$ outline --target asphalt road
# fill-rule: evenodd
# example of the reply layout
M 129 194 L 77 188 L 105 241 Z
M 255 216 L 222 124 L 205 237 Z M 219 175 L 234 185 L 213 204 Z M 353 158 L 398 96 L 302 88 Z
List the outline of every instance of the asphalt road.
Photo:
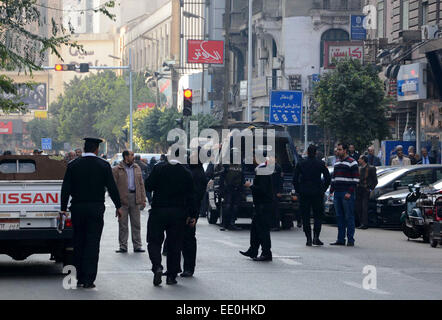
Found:
M 272 233 L 273 262 L 255 262 L 240 255 L 237 250 L 247 250 L 249 242 L 249 230 L 221 232 L 218 226 L 208 224 L 205 218 L 201 218 L 197 226 L 198 248 L 197 269 L 193 278 L 178 278 L 179 283 L 174 286 L 165 285 L 165 278 L 161 287 L 154 287 L 152 283 L 153 275 L 150 270 L 151 266 L 147 253 L 134 253 L 130 243 L 128 254 L 118 254 L 114 252 L 118 247 L 118 227 L 113 208 L 108 198 L 96 290 L 67 290 L 63 288 L 63 277 L 60 265 L 50 261 L 48 255 L 35 255 L 22 262 L 17 262 L 6 256 L 0 256 L 0 299 L 194 299 L 198 300 L 213 299 L 375 299 L 442 299 L 442 248 L 433 248 L 419 241 L 408 241 L 402 232 L 376 229 L 357 230 L 355 247 L 332 247 L 327 244 L 336 240 L 337 229 L 333 226 L 324 226 L 321 238 L 326 245 L 322 247 L 306 247 L 304 233 L 299 229 Z M 369 264 L 376 268 L 376 289 L 363 289 L 363 268 Z M 144 242 L 146 237 L 147 209 L 142 214 L 142 236 Z

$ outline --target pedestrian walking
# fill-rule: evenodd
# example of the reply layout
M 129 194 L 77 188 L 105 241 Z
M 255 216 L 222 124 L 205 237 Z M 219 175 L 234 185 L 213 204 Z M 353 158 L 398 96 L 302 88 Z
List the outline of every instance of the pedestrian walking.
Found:
M 358 160 L 360 156 L 360 154 L 359 153 L 355 151 L 355 147 L 352 143 L 351 145 L 350 143 L 348 151 L 348 155 L 355 160 L 358 161 Z
M 330 195 L 334 194 L 334 205 L 338 226 L 338 240 L 330 245 L 345 245 L 345 238 L 347 235 L 347 246 L 354 246 L 355 221 L 354 210 L 355 192 L 356 186 L 359 181 L 359 176 L 358 163 L 352 158 L 348 156 L 348 145 L 344 143 L 340 143 L 337 147 L 337 151 L 340 159 L 335 164 L 332 176 L 331 183 Z
M 185 226 L 182 250 L 183 262 L 183 273 L 179 276 L 184 277 L 192 277 L 195 270 L 197 249 L 196 230 L 196 226 L 203 199 L 206 193 L 207 181 L 203 166 L 198 157 L 200 148 L 198 148 L 198 152 L 194 152 L 190 158 L 196 157 L 198 164 L 189 164 L 189 169 L 191 173 L 193 181 L 195 194 L 194 197 L 194 206 L 199 214 L 196 217 L 196 221 L 194 226 L 187 225 Z
M 153 192 L 153 198 L 151 207 L 149 213 L 147 237 L 149 257 L 152 263 L 152 270 L 154 274 L 153 284 L 157 286 L 161 284 L 163 271 L 161 249 L 164 239 L 164 234 L 166 231 L 167 241 L 167 276 L 166 283 L 170 285 L 177 283 L 176 277 L 180 270 L 180 257 L 182 245 L 186 224 L 191 227 L 195 226 L 197 215 L 197 211 L 194 205 L 194 186 L 191 173 L 182 164 L 175 160 L 168 161 L 168 159 L 155 165 L 147 180 L 147 192 Z
M 408 157 L 410 160 L 411 165 L 416 165 L 418 162 L 418 157 L 415 152 L 415 150 L 413 146 L 409 146 L 408 151 Z
M 360 223 L 359 229 L 368 229 L 368 204 L 370 193 L 376 186 L 378 182 L 377 177 L 376 171 L 376 167 L 372 166 L 368 164 L 368 157 L 364 155 L 358 159 L 359 167 L 359 182 L 356 189 L 356 213 Z
M 122 213 L 119 193 L 113 177 L 111 168 L 109 163 L 98 157 L 99 144 L 103 140 L 92 138 L 85 138 L 84 152 L 81 157 L 70 162 L 67 167 L 62 186 L 61 193 L 61 213 L 66 215 L 67 207 L 70 196 L 72 198 L 70 208 L 73 226 L 74 264 L 76 270 L 77 286 L 82 286 L 87 289 L 94 288 L 94 283 L 96 279 L 99 256 L 100 243 L 104 222 L 103 217 L 105 210 L 105 188 L 107 189 L 116 208 L 116 216 L 121 216 Z
M 253 180 L 253 184 L 248 181 L 243 186 L 248 187 L 252 190 L 254 209 L 254 214 L 252 218 L 252 222 L 250 234 L 250 248 L 246 251 L 240 251 L 241 254 L 251 258 L 255 261 L 272 261 L 271 242 L 270 229 L 272 221 L 272 213 L 273 197 L 274 193 L 272 179 L 272 173 L 261 174 L 261 171 L 266 169 L 268 163 L 266 162 L 259 165 L 255 170 L 256 174 Z M 258 257 L 259 246 L 262 250 L 262 254 Z
M 436 161 L 435 157 L 429 156 L 427 149 L 428 148 L 423 147 L 422 149 L 421 147 L 421 158 L 418 163 L 419 164 L 435 164 L 436 162 Z
M 410 159 L 403 154 L 403 149 L 402 145 L 399 145 L 395 147 L 396 153 L 396 157 L 392 158 L 391 163 L 392 166 L 404 166 L 411 165 L 411 163 Z
M 131 235 L 134 251 L 134 252 L 139 253 L 145 252 L 142 247 L 141 234 L 141 223 L 140 210 L 144 209 L 146 205 L 146 198 L 144 182 L 142 175 L 141 168 L 134 161 L 134 153 L 128 149 L 122 152 L 123 159 L 119 164 L 112 169 L 113 175 L 120 194 L 120 199 L 122 206 L 122 214 L 118 221 L 119 223 L 119 249 L 115 251 L 118 253 L 126 253 L 128 249 L 128 234 L 129 228 L 128 224 L 130 219 L 131 231 Z
M 145 164 L 143 160 L 142 162 L 141 156 L 138 154 L 137 153 L 134 157 L 134 162 L 139 166 L 141 170 L 143 182 L 147 177 L 147 175 L 148 165 Z
M 310 145 L 307 150 L 308 158 L 298 163 L 294 172 L 293 183 L 295 190 L 299 195 L 300 201 L 300 210 L 302 215 L 303 227 L 307 239 L 306 246 L 319 245 L 323 245 L 319 238 L 322 226 L 322 222 L 324 211 L 323 201 L 325 192 L 328 188 L 331 180 L 329 171 L 324 162 L 316 158 L 316 153 L 317 149 L 315 145 Z M 313 239 L 312 236 L 310 212 L 313 211 L 314 222 Z M 322 175 L 324 180 L 320 179 Z
M 75 149 L 76 157 L 78 158 L 82 157 L 82 150 L 80 148 L 76 148 L 78 149 Z
M 380 157 L 375 156 L 375 151 L 373 146 L 370 146 L 368 149 L 368 164 L 371 166 L 381 166 L 381 162 L 379 158 Z

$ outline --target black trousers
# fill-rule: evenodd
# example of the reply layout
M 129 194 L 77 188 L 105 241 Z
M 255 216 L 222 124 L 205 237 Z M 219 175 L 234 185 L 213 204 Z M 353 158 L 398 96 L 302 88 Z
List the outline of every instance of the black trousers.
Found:
M 154 208 L 149 211 L 149 216 L 147 230 L 148 253 L 152 264 L 152 271 L 154 272 L 160 268 L 163 269 L 162 262 L 161 249 L 164 239 L 164 232 L 166 232 L 167 240 L 167 269 L 169 274 L 174 275 L 180 272 L 180 257 L 182 246 L 184 232 L 186 225 L 186 212 L 185 208 Z
M 355 212 L 360 224 L 366 226 L 368 226 L 368 204 L 369 200 L 370 192 L 368 189 L 361 187 L 357 187 L 356 190 L 356 195 Z
M 103 203 L 83 203 L 81 204 L 73 204 L 70 208 L 72 214 L 73 232 L 74 254 L 74 265 L 76 269 L 77 277 L 78 282 L 85 284 L 91 284 L 96 280 L 100 247 L 100 243 L 104 222 L 103 218 L 105 207 Z
M 300 195 L 300 211 L 302 215 L 303 229 L 308 239 L 312 238 L 311 237 L 311 226 L 310 217 L 311 219 L 310 213 L 313 209 L 314 227 L 314 236 L 319 237 L 321 230 L 324 211 L 323 203 L 324 199 L 323 193 L 318 195 Z
M 280 228 L 281 220 L 279 206 L 279 199 L 278 199 L 275 194 L 273 201 L 273 208 L 272 223 L 271 227 L 274 228 Z
M 228 228 L 233 225 L 234 225 L 237 214 L 237 212 L 239 208 L 239 204 L 241 200 L 241 193 L 240 189 L 227 189 L 226 191 L 225 189 L 224 200 L 224 204 L 222 221 L 223 225 L 224 228 Z
M 267 203 L 263 204 L 255 204 L 255 213 L 252 219 L 251 231 L 250 236 L 250 251 L 253 255 L 257 255 L 260 246 L 261 246 L 263 255 L 270 256 L 272 255 L 271 250 L 270 225 L 271 226 L 273 210 L 272 207 L 272 203 Z
M 184 262 L 183 263 L 183 270 L 193 273 L 195 269 L 196 261 L 197 248 L 196 231 L 196 225 L 193 227 L 186 225 L 184 229 L 182 252 Z M 201 206 L 201 201 L 197 203 L 198 213 Z

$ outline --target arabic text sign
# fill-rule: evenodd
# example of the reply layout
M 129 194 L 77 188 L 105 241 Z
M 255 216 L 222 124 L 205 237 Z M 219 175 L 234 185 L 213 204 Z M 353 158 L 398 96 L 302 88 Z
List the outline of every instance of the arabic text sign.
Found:
M 224 41 L 194 40 L 188 40 L 187 46 L 188 50 L 187 62 L 190 63 L 215 64 L 223 64 L 224 52 Z
M 269 118 L 269 123 L 273 124 L 294 125 L 302 125 L 302 111 L 303 91 L 272 91 L 270 99 Z
M 41 139 L 42 149 L 45 150 L 51 150 L 52 148 L 52 139 L 50 138 L 43 138 Z
M 365 27 L 364 26 L 364 20 L 367 18 L 363 15 L 351 15 L 351 39 L 354 40 L 365 40 L 367 32 Z
M 364 52 L 363 44 L 359 42 L 325 42 L 325 48 L 324 56 L 325 54 L 324 68 L 334 68 L 334 60 L 338 61 L 343 59 L 350 58 L 359 60 L 362 64 L 363 60 L 363 50 Z

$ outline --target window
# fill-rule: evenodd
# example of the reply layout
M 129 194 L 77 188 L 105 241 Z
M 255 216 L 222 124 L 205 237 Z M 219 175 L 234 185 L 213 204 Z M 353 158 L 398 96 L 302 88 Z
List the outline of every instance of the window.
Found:
M 428 24 L 428 2 L 424 2 L 422 3 L 421 20 L 421 25 L 425 25 Z
M 383 38 L 384 36 L 384 0 L 380 0 L 382 1 L 378 1 L 377 8 L 377 33 L 378 38 Z
M 401 186 L 407 186 L 410 184 L 415 184 L 419 183 L 423 185 L 428 185 L 435 182 L 433 173 L 434 169 L 419 169 L 421 170 L 417 170 L 411 171 L 406 174 L 400 178 L 399 179 L 401 182 Z
M 36 171 L 35 161 L 31 160 L 15 160 L 11 159 L 9 160 L 4 160 L 0 162 L 0 173 L 6 174 L 17 173 L 32 173 Z
M 345 30 L 339 29 L 329 29 L 323 33 L 321 37 L 320 50 L 320 66 L 323 67 L 324 55 L 324 42 L 327 41 L 349 41 L 349 34 Z
M 343 10 L 347 10 L 348 8 L 348 0 L 340 0 L 340 9 Z
M 330 9 L 330 0 L 323 0 L 323 9 L 328 10 Z
M 402 22 L 402 30 L 408 30 L 409 28 L 409 0 L 403 0 L 402 3 L 402 12 L 401 16 Z

